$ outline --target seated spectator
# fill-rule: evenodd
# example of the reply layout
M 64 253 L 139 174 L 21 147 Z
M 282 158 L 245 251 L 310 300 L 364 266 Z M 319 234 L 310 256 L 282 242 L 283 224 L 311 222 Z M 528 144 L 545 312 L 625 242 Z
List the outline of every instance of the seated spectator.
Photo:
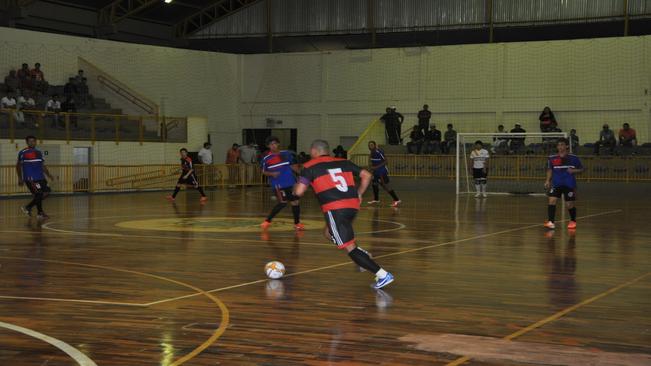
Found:
M 74 82 L 75 79 L 73 77 L 69 77 L 68 81 L 64 86 L 63 93 L 64 91 L 64 96 L 66 99 L 76 97 L 78 94 L 77 86 Z
M 440 151 L 441 145 L 441 140 L 442 138 L 441 131 L 437 130 L 435 125 L 433 123 L 425 134 L 424 147 L 424 154 L 430 154 Z
M 543 137 L 543 147 L 545 152 L 548 153 L 555 151 L 558 140 L 560 137 L 556 136 L 554 137 Z M 550 125 L 547 129 L 548 134 L 549 133 L 561 133 L 562 131 L 557 125 L 556 121 L 552 121 Z
M 23 90 L 28 90 L 32 89 L 32 79 L 31 72 L 27 63 L 23 63 L 21 69 L 17 71 L 17 76 L 20 81 L 20 88 Z
M 624 123 L 622 130 L 621 128 L 618 135 L 619 137 L 619 142 L 620 146 L 627 147 L 633 147 L 637 145 L 636 133 L 635 129 L 631 128 L 630 127 L 629 123 Z
M 21 96 L 17 97 L 17 107 L 21 114 L 23 113 L 22 110 L 35 110 L 36 106 L 35 100 L 31 96 L 31 91 L 27 90 L 24 90 Z M 33 114 L 28 114 L 29 119 L 35 124 L 35 127 L 39 127 L 37 123 L 35 123 L 37 117 Z
M 495 154 L 496 153 L 503 153 L 508 151 L 508 136 L 504 135 L 506 132 L 503 125 L 499 125 L 495 135 L 493 137 L 493 144 L 491 148 L 491 152 Z
M 338 145 L 333 151 L 334 156 L 337 158 L 341 158 L 346 159 L 347 157 L 347 152 L 343 147 L 342 145 Z
M 89 93 L 89 88 L 87 84 L 87 79 L 84 75 L 84 70 L 78 70 L 78 74 L 74 79 L 74 84 L 76 87 L 78 93 L 78 97 L 80 105 L 85 106 L 88 102 L 91 97 Z
M 12 92 L 3 97 L 0 101 L 0 106 L 1 108 L 9 110 L 8 113 L 11 113 L 11 116 L 13 116 L 13 120 L 17 123 L 22 126 L 25 124 L 24 115 L 19 109 L 16 99 L 13 92 Z
M 509 149 L 510 147 L 511 152 L 516 153 L 520 152 L 524 149 L 525 145 L 525 137 L 523 136 L 521 137 L 511 137 L 510 140 L 510 144 Z M 526 133 L 526 130 L 523 129 L 519 123 L 516 123 L 513 129 L 511 129 L 510 133 Z
M 210 142 L 206 142 L 202 145 L 204 146 L 199 150 L 198 155 L 199 162 L 200 164 L 209 165 L 213 163 L 213 154 L 211 150 L 211 146 L 212 146 Z
M 600 147 L 603 146 L 607 147 L 612 152 L 617 144 L 614 132 L 610 129 L 608 124 L 604 124 L 602 127 L 602 130 L 599 135 L 599 140 L 595 143 L 594 150 L 594 155 L 600 155 Z
M 62 104 L 61 105 L 61 111 L 66 113 L 70 113 L 72 114 L 68 116 L 68 119 L 70 123 L 70 125 L 76 129 L 78 128 L 78 117 L 75 113 L 77 112 L 77 109 L 74 98 L 70 97 L 65 99 L 67 100 Z
M 8 93 L 16 92 L 20 87 L 21 82 L 17 75 L 16 70 L 11 70 L 8 75 L 4 78 L 4 82 L 7 94 Z
M 577 134 L 575 129 L 571 129 L 569 138 L 571 146 L 571 151 L 575 153 L 576 153 L 576 151 L 579 146 L 579 138 Z
M 419 127 L 419 125 L 414 125 L 410 134 L 410 139 L 411 141 L 407 143 L 408 153 L 411 154 L 420 154 L 423 144 L 424 136 Z M 413 151 L 416 150 L 416 152 Z
M 448 124 L 447 126 L 447 130 L 444 135 L 444 140 L 441 146 L 442 153 L 448 154 L 450 152 L 451 148 L 456 146 L 457 132 L 453 129 L 453 125 L 452 124 Z
M 52 119 L 51 127 L 55 128 L 60 126 L 59 122 L 60 120 L 61 104 L 58 95 L 55 94 L 47 101 L 45 110 L 52 113 L 47 115 Z
M 540 125 L 540 131 L 543 132 L 550 132 L 550 130 L 552 122 L 556 124 L 556 120 L 554 114 L 551 110 L 550 107 L 546 106 L 541 113 L 539 117 Z
M 34 69 L 32 69 L 30 73 L 32 77 L 33 85 L 34 89 L 42 93 L 46 93 L 50 85 L 46 82 L 43 71 L 42 72 L 40 63 L 36 63 Z

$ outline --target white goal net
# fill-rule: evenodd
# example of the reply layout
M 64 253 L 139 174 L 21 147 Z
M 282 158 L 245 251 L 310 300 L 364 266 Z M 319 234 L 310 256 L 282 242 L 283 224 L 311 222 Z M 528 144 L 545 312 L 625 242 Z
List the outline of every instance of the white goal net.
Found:
M 568 134 L 563 132 L 539 133 L 519 133 L 498 132 L 494 133 L 458 133 L 456 145 L 456 194 L 477 194 L 479 190 L 483 194 L 512 194 L 529 195 L 544 194 L 544 184 L 546 173 L 547 157 L 556 152 L 556 145 L 559 138 L 568 138 Z M 481 141 L 486 152 L 472 154 L 475 159 L 471 159 L 471 154 L 477 141 Z M 485 159 L 486 177 L 482 176 L 482 163 Z M 487 151 L 488 159 L 484 158 Z

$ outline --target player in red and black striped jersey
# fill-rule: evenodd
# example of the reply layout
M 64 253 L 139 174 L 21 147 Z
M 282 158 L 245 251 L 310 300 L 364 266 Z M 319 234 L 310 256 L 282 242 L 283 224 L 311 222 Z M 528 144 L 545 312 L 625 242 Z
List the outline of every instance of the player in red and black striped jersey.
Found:
M 200 186 L 196 176 L 193 168 L 192 159 L 188 155 L 188 150 L 184 148 L 180 149 L 181 163 L 181 167 L 182 173 L 178 180 L 173 194 L 166 197 L 169 201 L 174 201 L 182 185 L 192 186 L 198 190 L 201 196 L 200 201 L 202 204 L 206 202 L 207 198 L 202 187 Z
M 311 146 L 311 160 L 304 164 L 304 169 L 298 182 L 294 187 L 294 195 L 301 198 L 307 190 L 308 186 L 312 186 L 325 216 L 327 234 L 339 248 L 346 249 L 351 259 L 359 266 L 376 275 L 376 282 L 372 287 L 379 289 L 394 281 L 394 276 L 383 269 L 362 249 L 357 247 L 352 224 L 359 209 L 362 195 L 368 187 L 373 177 L 371 173 L 347 160 L 329 157 L 330 146 L 325 140 L 315 140 Z M 360 176 L 360 185 L 356 185 L 354 176 Z

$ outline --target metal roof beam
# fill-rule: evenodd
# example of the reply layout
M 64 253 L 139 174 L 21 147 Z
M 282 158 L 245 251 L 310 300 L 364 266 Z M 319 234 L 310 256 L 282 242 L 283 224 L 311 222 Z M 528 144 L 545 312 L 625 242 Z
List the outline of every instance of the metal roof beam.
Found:
M 160 2 L 160 0 L 116 0 L 99 10 L 99 25 L 109 25 L 118 23 L 122 20 L 138 13 L 156 3 Z
M 184 19 L 175 25 L 175 32 L 177 37 L 184 38 L 196 33 L 218 21 L 223 19 L 258 2 L 262 0 L 219 0 Z

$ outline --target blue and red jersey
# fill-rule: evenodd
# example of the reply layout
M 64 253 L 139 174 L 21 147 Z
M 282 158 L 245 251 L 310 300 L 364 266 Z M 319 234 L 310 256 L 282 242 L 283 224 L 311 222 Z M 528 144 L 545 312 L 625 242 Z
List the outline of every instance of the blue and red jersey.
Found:
M 30 181 L 37 181 L 45 179 L 43 167 L 44 163 L 43 156 L 42 152 L 34 148 L 27 147 L 18 152 L 18 163 L 21 164 L 23 181 L 27 182 Z
M 288 151 L 284 150 L 277 153 L 272 153 L 270 150 L 263 158 L 261 163 L 263 172 L 279 172 L 280 174 L 276 177 L 269 177 L 269 183 L 272 188 L 278 188 L 282 189 L 291 187 L 295 184 L 296 180 L 294 173 L 291 166 L 297 163 L 292 153 Z
M 552 169 L 552 185 L 554 188 L 563 187 L 567 187 L 573 189 L 577 187 L 575 175 L 568 172 L 568 169 L 582 169 L 583 167 L 579 158 L 575 155 L 569 154 L 563 157 L 557 154 L 555 155 L 551 155 L 548 159 L 548 169 Z
M 381 164 L 386 161 L 386 158 L 383 151 L 377 147 L 376 149 L 371 151 L 370 154 L 371 166 L 375 168 L 377 166 Z M 385 164 L 382 167 L 374 169 L 373 172 L 374 176 L 380 176 L 388 174 L 388 170 Z

